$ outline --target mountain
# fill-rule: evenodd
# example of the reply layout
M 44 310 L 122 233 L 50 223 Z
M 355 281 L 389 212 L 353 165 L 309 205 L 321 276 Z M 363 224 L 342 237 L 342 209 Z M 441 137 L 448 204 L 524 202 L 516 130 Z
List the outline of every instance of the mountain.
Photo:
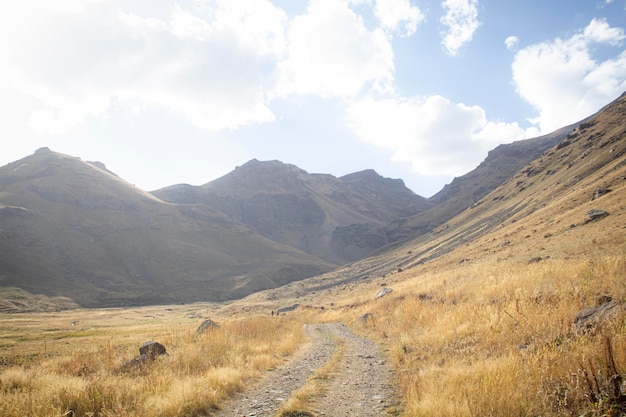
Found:
M 170 204 L 129 184 L 110 172 L 101 163 L 91 163 L 42 148 L 32 155 L 0 168 L 0 286 L 5 287 L 19 287 L 32 293 L 68 297 L 83 306 L 108 306 L 138 304 L 173 303 L 237 298 L 262 289 L 271 288 L 333 269 L 335 265 L 264 238 L 227 216 L 204 204 Z
M 296 166 L 276 161 L 259 161 L 255 159 L 237 168 L 227 175 L 201 186 L 177 185 L 154 191 L 154 195 L 166 201 L 178 203 L 207 205 L 235 219 L 261 235 L 276 242 L 298 249 L 329 262 L 341 264 L 363 258 L 373 251 L 389 243 L 382 228 L 394 220 L 421 212 L 432 205 L 405 187 L 402 180 L 384 178 L 371 169 L 337 178 L 326 174 L 310 174 Z
M 292 297 L 298 297 L 299 302 L 324 299 L 335 293 L 337 288 L 349 288 L 355 284 L 384 278 L 384 282 L 390 281 L 397 272 L 410 270 L 413 276 L 428 275 L 431 271 L 454 270 L 467 263 L 479 263 L 483 264 L 509 262 L 515 267 L 525 263 L 540 262 L 544 259 L 559 259 L 582 258 L 624 253 L 626 246 L 624 235 L 626 224 L 625 200 L 626 196 L 626 93 L 593 116 L 576 125 L 557 143 L 523 166 L 507 179 L 463 211 L 429 231 L 378 254 L 322 275 L 255 294 L 246 299 L 247 306 L 256 301 L 270 309 L 274 300 L 288 300 Z M 591 278 L 584 278 L 585 285 L 591 285 Z
M 456 178 L 439 192 L 429 199 L 432 207 L 407 218 L 399 219 L 391 223 L 385 230 L 389 242 L 403 242 L 429 232 L 475 204 L 482 198 L 511 177 L 520 169 L 543 154 L 547 150 L 567 137 L 583 121 L 557 130 L 549 134 L 535 138 L 517 141 L 509 144 L 500 145 L 489 152 L 487 158 L 476 168 L 463 176 Z
M 409 268 L 420 274 L 469 262 L 539 261 L 548 257 L 559 258 L 625 250 L 623 237 L 626 182 L 626 94 L 591 117 L 546 136 L 497 147 L 477 169 L 457 179 L 428 201 L 414 194 L 400 181 L 383 178 L 370 169 L 341 177 L 308 173 L 296 167 L 276 161 L 250 161 L 221 178 L 201 186 L 179 185 L 148 193 L 129 184 L 99 164 L 42 149 L 23 159 L 0 168 L 0 286 L 5 294 L 13 294 L 11 302 L 0 302 L 0 309 L 17 309 L 27 296 L 16 288 L 35 294 L 38 305 L 106 306 L 227 300 L 264 290 L 254 297 L 270 300 L 293 296 L 304 302 L 307 295 L 391 275 Z

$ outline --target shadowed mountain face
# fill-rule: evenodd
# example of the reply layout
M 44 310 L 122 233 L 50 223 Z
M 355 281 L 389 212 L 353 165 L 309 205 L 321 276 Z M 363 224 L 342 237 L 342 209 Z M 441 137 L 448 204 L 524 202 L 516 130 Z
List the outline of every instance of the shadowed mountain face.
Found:
M 264 238 L 223 214 L 205 205 L 181 205 L 165 203 L 152 195 L 134 187 L 104 169 L 103 165 L 84 162 L 79 159 L 52 152 L 44 148 L 33 155 L 0 168 L 0 286 L 19 287 L 34 293 L 69 296 L 83 306 L 167 303 L 230 299 L 330 270 L 335 266 Z
M 382 228 L 391 221 L 418 213 L 431 206 L 428 202 L 405 187 L 403 181 L 384 178 L 371 169 L 337 178 L 331 175 L 310 174 L 294 166 L 277 161 L 263 162 L 252 160 L 223 177 L 202 186 L 178 185 L 158 190 L 152 193 L 164 200 L 177 203 L 199 203 L 207 205 L 237 220 L 258 233 L 276 242 L 293 247 L 330 262 L 341 264 L 363 258 L 374 250 L 388 243 Z

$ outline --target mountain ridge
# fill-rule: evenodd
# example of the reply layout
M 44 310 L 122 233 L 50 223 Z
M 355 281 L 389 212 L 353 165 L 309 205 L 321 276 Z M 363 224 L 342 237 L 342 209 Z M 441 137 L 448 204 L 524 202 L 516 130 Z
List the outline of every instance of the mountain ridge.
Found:
M 219 212 L 205 205 L 180 205 L 164 202 L 96 166 L 76 158 L 43 149 L 30 156 L 0 168 L 0 285 L 53 296 L 66 295 L 85 306 L 103 306 L 234 299 L 261 289 L 283 284 L 292 279 L 299 279 L 333 269 L 335 265 L 263 238 Z
M 328 174 L 311 174 L 293 165 L 275 161 L 259 161 L 254 159 L 236 168 L 230 173 L 201 186 L 179 185 L 164 188 L 151 193 L 167 202 L 205 204 L 230 216 L 263 236 L 279 243 L 294 247 L 327 261 L 340 264 L 360 259 L 387 243 L 382 227 L 394 219 L 411 215 L 430 206 L 426 199 L 415 194 L 405 186 L 403 181 L 384 178 L 371 169 L 338 178 Z
M 428 200 L 408 191 L 401 180 L 385 179 L 371 169 L 338 177 L 327 174 L 310 174 L 295 166 L 276 161 L 252 160 L 219 179 L 200 186 L 181 184 L 149 193 L 130 184 L 99 164 L 40 148 L 34 154 L 0 168 L 0 287 L 15 287 L 37 294 L 68 297 L 84 307 L 231 300 L 261 291 L 257 297 L 303 296 L 312 291 L 322 291 L 406 269 L 438 264 L 439 259 L 454 259 L 458 262 L 519 256 L 508 249 L 516 245 L 528 245 L 527 252 L 535 258 L 558 255 L 555 236 L 571 236 L 570 241 L 562 244 L 567 253 L 578 253 L 571 243 L 586 240 L 580 219 L 596 205 L 586 201 L 600 188 L 612 189 L 601 200 L 610 211 L 606 238 L 615 239 L 620 228 L 621 199 L 624 189 L 626 144 L 624 122 L 626 94 L 594 115 L 545 136 L 496 147 L 476 169 L 457 179 Z M 599 227 L 592 223 L 586 230 Z

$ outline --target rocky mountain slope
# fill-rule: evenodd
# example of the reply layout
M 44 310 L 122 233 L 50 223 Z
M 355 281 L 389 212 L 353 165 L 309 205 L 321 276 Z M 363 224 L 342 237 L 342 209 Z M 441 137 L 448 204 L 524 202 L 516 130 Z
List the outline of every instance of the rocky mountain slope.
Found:
M 406 272 L 415 275 L 457 268 L 462 264 L 511 262 L 517 268 L 520 264 L 538 262 L 545 259 L 601 256 L 626 250 L 624 235 L 626 227 L 626 93 L 592 117 L 577 125 L 557 143 L 517 171 L 508 179 L 459 214 L 428 232 L 385 252 L 335 270 L 323 275 L 250 296 L 244 303 L 258 303 L 272 309 L 277 300 L 287 303 L 294 297 L 301 303 L 328 298 L 340 288 L 345 289 L 360 283 L 377 282 L 392 283 L 397 272 Z
M 563 140 L 579 123 L 559 129 L 552 133 L 539 137 L 501 145 L 489 152 L 487 157 L 477 168 L 462 176 L 456 178 L 439 192 L 430 198 L 431 208 L 407 218 L 399 219 L 391 223 L 385 230 L 389 242 L 404 242 L 429 232 L 473 205 L 508 179 L 524 166 L 539 157 L 545 151 Z
M 276 161 L 263 162 L 252 160 L 228 174 L 205 185 L 196 187 L 184 184 L 169 187 L 152 192 L 156 196 L 169 202 L 191 204 L 205 204 L 239 221 L 261 235 L 279 243 L 296 248 L 330 262 L 341 264 L 363 258 L 373 251 L 389 243 L 382 228 L 391 222 L 423 211 L 431 206 L 424 198 L 417 195 L 407 188 L 401 180 L 384 178 L 372 170 L 353 173 L 340 178 L 323 174 L 310 174 L 295 166 Z
M 180 205 L 168 203 L 127 183 L 106 170 L 101 164 L 93 164 L 43 148 L 32 155 L 0 168 L 0 286 L 5 287 L 18 287 L 33 293 L 69 297 L 84 306 L 168 303 L 231 299 L 321 273 L 333 269 L 335 265 L 264 238 L 223 214 L 205 205 L 195 204 Z

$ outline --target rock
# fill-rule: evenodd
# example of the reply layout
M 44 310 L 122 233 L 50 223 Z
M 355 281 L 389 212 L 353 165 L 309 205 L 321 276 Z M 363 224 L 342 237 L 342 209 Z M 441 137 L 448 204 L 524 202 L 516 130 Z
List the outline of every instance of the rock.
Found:
M 366 322 L 370 320 L 373 316 L 373 314 L 368 312 L 368 313 L 365 314 L 359 317 L 358 320 L 360 322 Z
M 126 372 L 137 370 L 141 370 L 146 365 L 154 361 L 158 356 L 168 355 L 165 346 L 157 342 L 149 341 L 141 345 L 139 349 L 139 356 L 123 363 L 120 369 L 121 371 Z
M 210 319 L 206 319 L 198 328 L 195 333 L 198 334 L 204 333 L 205 331 L 215 329 L 220 327 L 217 323 Z
M 587 308 L 580 311 L 575 315 L 574 323 L 577 329 L 583 331 L 590 330 L 607 321 L 615 317 L 619 309 L 619 305 L 608 295 L 601 295 L 596 301 L 596 306 Z
M 38 149 L 33 153 L 36 154 L 46 154 L 51 153 L 51 150 L 47 147 L 42 147 Z
M 593 192 L 592 201 L 612 191 L 611 189 L 605 188 L 598 188 Z
M 603 210 L 595 209 L 593 209 L 587 212 L 587 216 L 583 223 L 584 224 L 586 224 L 603 218 L 608 216 L 610 214 L 609 213 Z
M 537 263 L 542 261 L 543 259 L 542 257 L 538 256 L 536 257 L 532 257 L 528 259 L 528 263 Z
M 168 355 L 165 346 L 157 342 L 152 341 L 148 341 L 141 345 L 139 349 L 140 356 L 144 356 L 148 359 L 153 360 L 162 355 Z
M 277 315 L 278 314 L 289 312 L 295 310 L 299 307 L 300 307 L 300 304 L 297 303 L 292 305 L 291 306 L 279 308 L 277 311 Z
M 376 294 L 375 299 L 378 299 L 386 295 L 391 293 L 393 291 L 392 289 L 388 287 L 384 287 Z

